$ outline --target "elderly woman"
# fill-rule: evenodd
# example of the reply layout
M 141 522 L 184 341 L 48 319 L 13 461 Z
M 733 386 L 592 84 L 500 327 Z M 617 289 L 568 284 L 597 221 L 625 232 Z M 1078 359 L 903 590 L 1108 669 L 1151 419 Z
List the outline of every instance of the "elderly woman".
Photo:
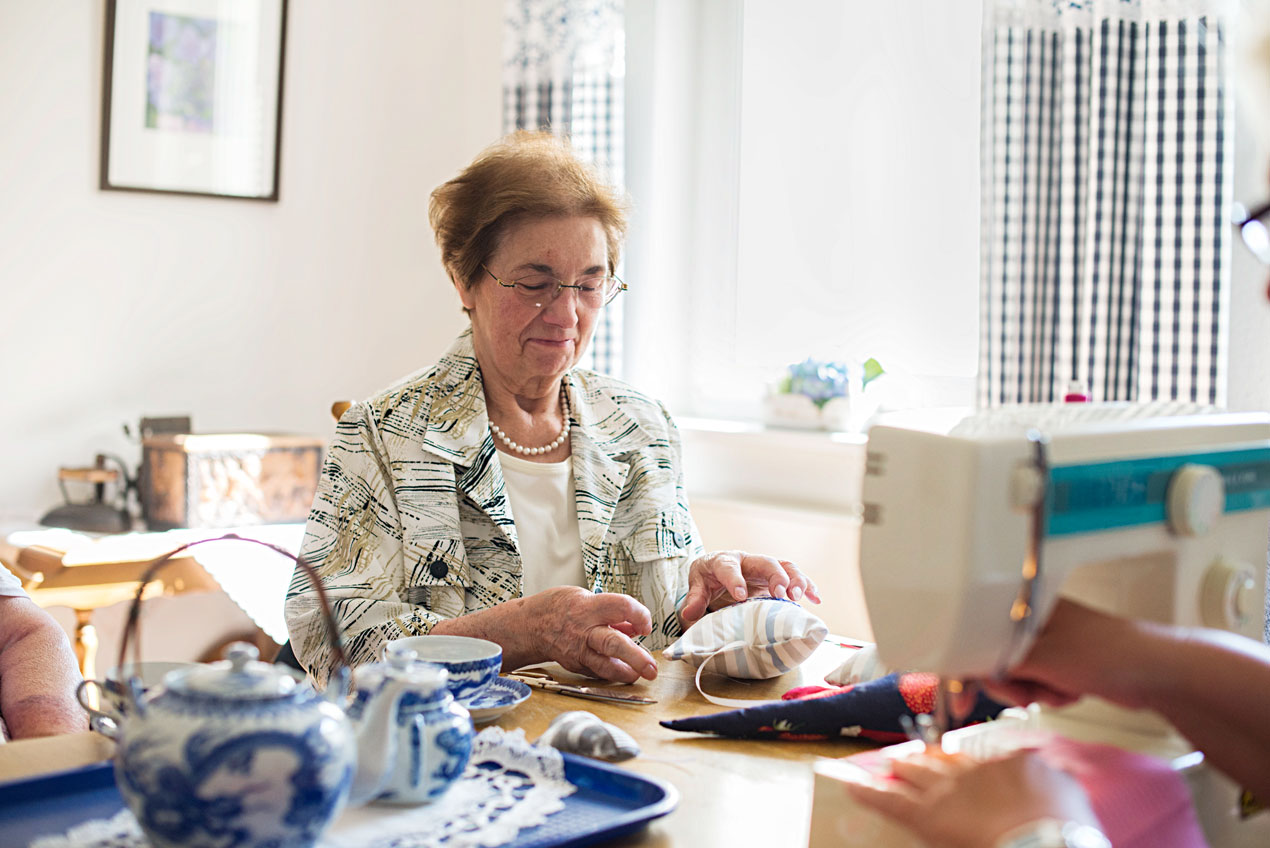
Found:
M 437 364 L 352 407 L 340 420 L 309 521 L 302 554 L 317 566 L 356 665 L 374 659 L 385 640 L 428 633 L 476 636 L 501 644 L 506 669 L 553 660 L 574 671 L 624 682 L 656 677 L 656 664 L 649 651 L 664 647 L 707 611 L 757 594 L 819 601 L 813 583 L 788 561 L 736 551 L 704 554 L 685 497 L 678 433 L 664 406 L 614 378 L 574 367 L 587 348 L 602 308 L 627 287 L 614 275 L 626 224 L 622 205 L 611 189 L 551 135 L 520 133 L 495 144 L 431 196 L 430 216 L 446 270 L 472 323 Z M 328 676 L 331 660 L 314 590 L 298 571 L 285 606 L 296 657 L 320 682 Z

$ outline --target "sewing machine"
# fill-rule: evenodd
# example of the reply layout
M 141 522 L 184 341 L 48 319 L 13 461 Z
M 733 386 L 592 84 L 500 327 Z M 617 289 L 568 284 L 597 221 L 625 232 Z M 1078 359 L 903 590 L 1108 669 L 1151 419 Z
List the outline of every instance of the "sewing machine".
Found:
M 880 426 L 870 430 L 861 551 L 861 581 L 881 659 L 888 667 L 940 673 L 944 691 L 961 679 L 990 676 L 1021 660 L 1060 595 L 1119 615 L 1224 629 L 1262 639 L 1267 538 L 1270 533 L 1270 416 L 1122 404 L 1075 404 L 992 411 L 968 418 L 945 434 Z M 1165 758 L 1187 778 L 1205 834 L 1214 847 L 1270 844 L 1270 812 L 1245 817 L 1238 787 L 1212 769 L 1161 718 L 1086 698 L 1070 708 L 1017 710 L 996 721 L 947 733 L 941 738 L 945 750 L 1003 751 L 1030 729 L 1052 730 L 1077 740 L 1105 743 Z M 850 759 L 817 763 L 811 846 L 916 845 L 915 841 L 880 817 L 851 803 L 840 782 L 863 777 Z M 903 756 L 902 745 L 873 754 Z

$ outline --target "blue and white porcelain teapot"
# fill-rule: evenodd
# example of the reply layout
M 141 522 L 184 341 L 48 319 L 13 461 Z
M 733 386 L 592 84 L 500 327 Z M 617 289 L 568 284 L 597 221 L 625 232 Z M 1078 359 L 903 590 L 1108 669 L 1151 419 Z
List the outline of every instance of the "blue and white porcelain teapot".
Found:
M 353 724 L 339 706 L 281 667 L 257 661 L 254 646 L 238 642 L 229 649 L 229 660 L 169 674 L 163 686 L 144 694 L 134 687 L 131 707 L 119 723 L 115 768 L 118 789 L 148 838 L 157 846 L 308 846 L 314 844 L 346 803 L 358 755 Z
M 448 695 L 444 670 L 415 661 L 412 654 L 390 655 L 388 662 L 357 669 L 358 689 L 346 712 L 348 672 L 334 623 L 319 582 L 318 586 L 339 667 L 326 694 L 317 693 L 302 676 L 283 667 L 258 661 L 256 647 L 245 643 L 231 645 L 226 661 L 170 672 L 162 685 L 146 693 L 136 677 L 124 683 L 126 705 L 113 720 L 116 741 L 115 770 L 118 789 L 148 838 L 157 848 L 305 848 L 314 844 L 348 801 L 357 803 L 382 797 L 396 803 L 421 803 L 437 797 L 464 769 L 473 739 L 471 717 Z M 138 621 L 139 600 L 134 603 L 120 652 L 120 668 Z M 142 588 L 168 559 L 196 542 L 173 551 L 150 566 L 142 580 Z M 291 558 L 312 575 L 312 567 L 283 549 L 257 541 Z

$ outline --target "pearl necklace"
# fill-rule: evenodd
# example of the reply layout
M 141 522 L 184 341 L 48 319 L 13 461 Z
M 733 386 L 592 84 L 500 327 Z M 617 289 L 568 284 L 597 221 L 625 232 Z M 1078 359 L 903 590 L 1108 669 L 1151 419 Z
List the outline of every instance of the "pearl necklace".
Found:
M 564 444 L 570 432 L 570 412 L 567 395 L 562 383 L 561 390 L 561 402 L 564 422 L 561 432 L 551 443 L 540 447 L 527 447 L 520 445 L 514 441 L 490 419 L 489 423 L 490 430 L 509 448 L 520 455 L 539 455 L 549 453 Z

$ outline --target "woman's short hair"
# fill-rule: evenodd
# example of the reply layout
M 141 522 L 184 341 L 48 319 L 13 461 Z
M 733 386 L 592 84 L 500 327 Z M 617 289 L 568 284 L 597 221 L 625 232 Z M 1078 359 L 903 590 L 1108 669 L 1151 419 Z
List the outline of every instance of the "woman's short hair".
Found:
M 626 228 L 626 211 L 623 199 L 586 163 L 579 159 L 565 142 L 548 133 L 520 131 L 505 137 L 484 150 L 459 175 L 432 191 L 429 215 L 447 272 L 455 282 L 470 288 L 481 276 L 481 266 L 494 253 L 502 236 L 517 219 L 565 216 L 589 216 L 598 220 L 606 235 L 609 273 L 615 273 Z

